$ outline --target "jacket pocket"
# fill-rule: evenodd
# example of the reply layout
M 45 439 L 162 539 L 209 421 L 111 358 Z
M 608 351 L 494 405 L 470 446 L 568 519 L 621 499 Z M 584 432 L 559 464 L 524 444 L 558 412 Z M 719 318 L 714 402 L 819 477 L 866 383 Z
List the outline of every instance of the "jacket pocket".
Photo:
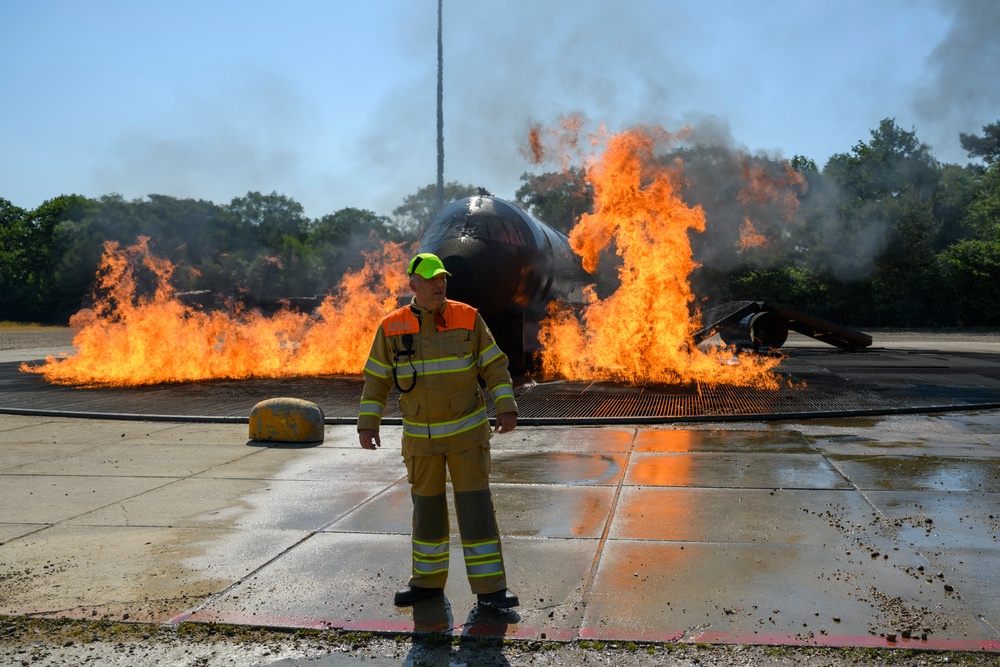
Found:
M 489 440 L 486 440 L 479 448 L 482 459 L 481 462 L 481 466 L 484 477 L 488 478 L 491 472 L 491 452 Z
M 418 401 L 412 399 L 408 399 L 405 395 L 400 397 L 399 402 L 399 408 L 401 416 L 404 418 L 412 421 L 417 418 L 420 412 L 420 405 Z
M 446 354 L 458 358 L 464 358 L 472 356 L 475 350 L 475 342 L 472 337 L 472 332 L 464 330 L 445 332 L 443 335 L 442 346 Z
M 480 407 L 484 405 L 484 403 L 477 388 L 476 390 L 450 400 L 449 405 L 450 410 L 455 417 L 460 417 L 472 413 Z

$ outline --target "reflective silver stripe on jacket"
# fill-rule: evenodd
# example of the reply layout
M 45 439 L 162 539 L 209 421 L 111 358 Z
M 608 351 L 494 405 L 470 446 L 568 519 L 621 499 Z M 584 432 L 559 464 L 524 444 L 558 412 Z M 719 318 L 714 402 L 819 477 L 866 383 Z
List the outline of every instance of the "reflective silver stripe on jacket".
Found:
M 414 363 L 419 375 L 426 375 L 464 371 L 473 368 L 475 364 L 475 360 L 472 356 L 463 358 L 451 358 L 427 360 L 418 361 Z
M 461 419 L 447 422 L 429 423 L 422 423 L 414 422 L 403 419 L 403 434 L 419 437 L 441 438 L 451 436 L 477 427 L 487 421 L 487 414 L 485 407 Z
M 413 573 L 428 575 L 448 571 L 449 563 L 449 544 L 448 540 L 438 543 L 430 543 L 416 540 L 412 540 L 413 556 Z
M 501 356 L 502 352 L 495 342 L 480 354 L 479 361 L 479 366 L 484 367 L 500 356 Z
M 463 545 L 463 550 L 467 573 L 467 577 L 484 577 L 500 575 L 504 574 L 502 560 L 499 549 L 499 539 L 465 545 Z
M 384 405 L 375 401 L 361 401 L 359 416 L 375 416 L 381 418 L 384 410 Z
M 514 393 L 511 384 L 502 384 L 495 387 L 491 392 L 495 402 L 498 401 L 502 398 L 509 397 L 514 399 Z
M 392 377 L 392 371 L 391 367 L 384 365 L 372 357 L 369 357 L 364 367 L 363 371 L 371 374 L 377 377 L 386 378 Z

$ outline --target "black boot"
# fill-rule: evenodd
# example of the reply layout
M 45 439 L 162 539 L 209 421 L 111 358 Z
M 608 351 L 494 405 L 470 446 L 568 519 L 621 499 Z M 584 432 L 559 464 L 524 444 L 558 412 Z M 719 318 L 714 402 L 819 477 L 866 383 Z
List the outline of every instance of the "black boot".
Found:
M 478 603 L 482 605 L 487 605 L 502 609 L 507 609 L 519 606 L 519 600 L 516 594 L 507 589 L 490 593 L 477 595 Z
M 410 606 L 421 600 L 439 596 L 443 594 L 443 588 L 426 588 L 410 585 L 395 592 L 394 597 L 394 604 L 401 607 Z

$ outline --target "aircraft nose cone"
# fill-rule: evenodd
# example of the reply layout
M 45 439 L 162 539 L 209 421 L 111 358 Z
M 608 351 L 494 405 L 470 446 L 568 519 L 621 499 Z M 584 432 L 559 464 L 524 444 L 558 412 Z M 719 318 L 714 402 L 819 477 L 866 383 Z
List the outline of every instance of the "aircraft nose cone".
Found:
M 461 237 L 445 241 L 435 252 L 452 275 L 448 280 L 448 298 L 475 306 L 486 318 L 500 313 L 510 304 L 519 284 L 520 272 L 516 255 L 502 245 L 470 237 Z

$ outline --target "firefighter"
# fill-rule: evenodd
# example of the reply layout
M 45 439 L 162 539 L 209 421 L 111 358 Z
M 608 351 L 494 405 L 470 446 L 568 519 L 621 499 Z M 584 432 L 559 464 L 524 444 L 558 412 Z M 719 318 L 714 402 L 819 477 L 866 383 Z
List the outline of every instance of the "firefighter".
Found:
M 412 573 L 407 586 L 395 592 L 394 603 L 399 607 L 442 595 L 449 569 L 450 526 L 446 494 L 446 470 L 450 474 L 468 581 L 479 603 L 507 609 L 519 605 L 517 596 L 508 589 L 501 542 L 489 485 L 491 432 L 479 379 L 481 375 L 496 405 L 496 432 L 505 433 L 516 428 L 517 410 L 506 356 L 498 347 L 477 309 L 446 298 L 448 272 L 439 258 L 428 252 L 414 256 L 408 266 L 409 285 L 414 294 L 411 303 L 385 316 L 377 330 L 364 371 L 364 385 L 357 428 L 361 447 L 373 450 L 380 446 L 379 425 L 389 395 L 394 386 L 399 392 L 399 409 L 403 420 L 402 453 L 411 487 L 412 513 Z

